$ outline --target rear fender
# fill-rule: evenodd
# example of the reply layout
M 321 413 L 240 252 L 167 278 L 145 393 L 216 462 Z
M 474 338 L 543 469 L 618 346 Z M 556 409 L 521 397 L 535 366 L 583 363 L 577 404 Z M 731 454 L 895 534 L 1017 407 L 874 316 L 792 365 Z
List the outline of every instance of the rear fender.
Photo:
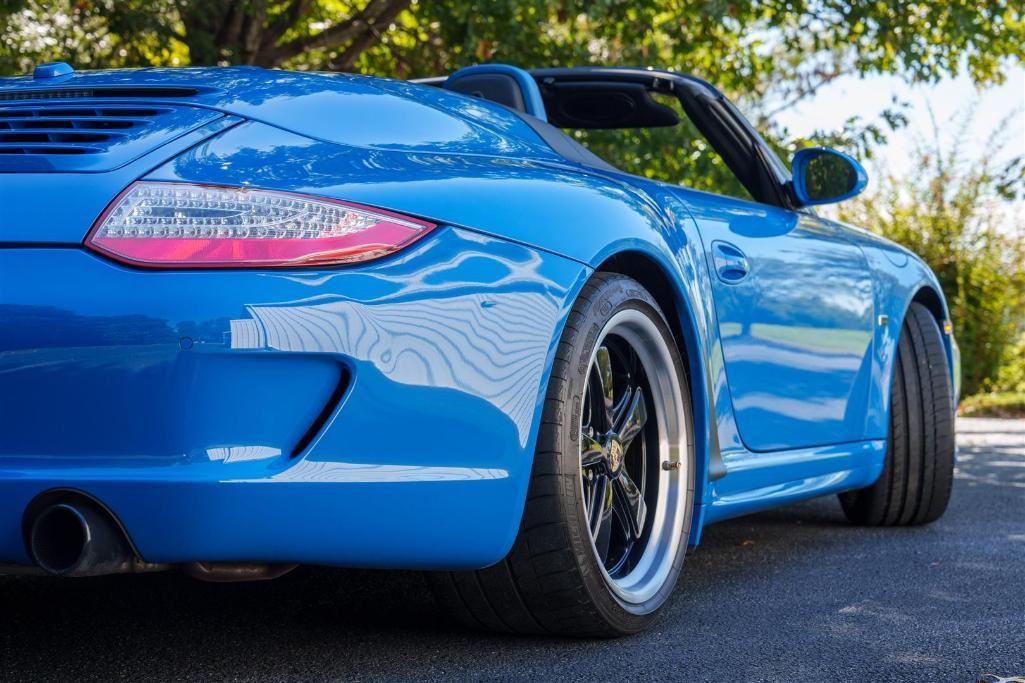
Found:
M 728 395 L 719 338 L 700 241 L 694 221 L 682 203 L 660 185 L 639 180 L 631 184 L 575 167 L 520 159 L 432 154 L 361 148 L 320 142 L 250 121 L 187 152 L 152 172 L 146 179 L 251 186 L 315 194 L 380 207 L 498 237 L 566 257 L 592 269 L 619 253 L 637 252 L 652 260 L 672 284 L 678 319 L 673 322 L 686 348 L 692 380 L 698 449 L 697 502 L 707 498 L 706 481 L 724 475 L 719 449 L 740 446 Z M 698 512 L 692 539 L 697 539 L 702 517 Z M 547 381 L 546 374 L 537 400 L 542 402 Z M 569 292 L 572 302 L 582 285 Z M 644 183 L 644 192 L 637 190 L 636 183 Z

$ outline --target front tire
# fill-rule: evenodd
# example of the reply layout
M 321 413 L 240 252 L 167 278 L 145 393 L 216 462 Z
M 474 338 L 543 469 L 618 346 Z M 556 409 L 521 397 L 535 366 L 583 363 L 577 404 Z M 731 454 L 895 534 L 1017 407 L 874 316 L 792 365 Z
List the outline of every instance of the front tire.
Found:
M 840 500 L 844 513 L 852 523 L 873 526 L 900 526 L 925 524 L 936 520 L 945 512 L 952 487 L 955 443 L 952 388 L 941 334 L 935 319 L 926 307 L 912 302 L 901 329 L 891 388 L 890 424 L 884 469 L 878 480 L 869 487 L 841 494 Z
M 429 576 L 438 601 L 464 625 L 496 631 L 607 637 L 638 632 L 648 626 L 674 589 L 688 545 L 694 494 L 694 462 L 690 394 L 681 358 L 665 318 L 651 295 L 638 282 L 621 275 L 597 273 L 584 287 L 569 316 L 556 355 L 542 413 L 536 453 L 519 533 L 507 558 L 478 572 L 436 572 Z

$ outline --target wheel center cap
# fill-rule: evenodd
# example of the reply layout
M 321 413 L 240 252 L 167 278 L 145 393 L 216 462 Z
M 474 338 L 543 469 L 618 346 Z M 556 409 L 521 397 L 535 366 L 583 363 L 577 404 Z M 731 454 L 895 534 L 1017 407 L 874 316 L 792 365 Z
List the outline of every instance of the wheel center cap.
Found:
M 623 447 L 621 443 L 617 438 L 613 437 L 608 444 L 606 454 L 609 464 L 610 469 L 612 473 L 617 473 L 622 465 L 624 453 Z

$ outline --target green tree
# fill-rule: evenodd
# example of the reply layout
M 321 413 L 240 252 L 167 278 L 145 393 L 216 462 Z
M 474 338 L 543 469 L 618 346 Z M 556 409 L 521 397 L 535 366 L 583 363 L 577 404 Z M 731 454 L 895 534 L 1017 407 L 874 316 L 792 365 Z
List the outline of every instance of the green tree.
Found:
M 1009 344 L 1005 349 L 1005 354 L 998 374 L 991 388 L 996 391 L 1005 392 L 1012 392 L 1025 395 L 1025 323 L 1023 329 L 1013 344 Z
M 23 72 L 39 60 L 64 59 L 82 67 L 245 64 L 269 67 L 301 64 L 306 53 L 318 55 L 326 48 L 334 49 L 335 68 L 348 70 L 359 55 L 379 42 L 400 13 L 408 9 L 412 0 L 370 0 L 361 3 L 303 0 L 73 0 L 0 0 L 0 38 L 0 68 Z
M 883 235 L 914 250 L 933 269 L 947 297 L 955 333 L 962 351 L 963 393 L 967 395 L 996 388 L 1002 368 L 1025 364 L 1025 359 L 1015 357 L 1025 349 L 1012 343 L 1025 320 L 1025 224 L 1011 213 L 1018 205 L 1007 202 L 1024 195 L 1023 157 L 996 164 L 988 153 L 1001 147 L 1000 141 L 1012 119 L 1008 119 L 976 158 L 965 158 L 958 143 L 944 149 L 937 134 L 931 142 L 919 141 L 908 176 L 884 172 L 868 195 L 837 206 L 839 219 L 876 230 Z M 969 112 L 955 126 L 954 140 L 962 139 L 973 118 Z M 1006 384 L 1011 384 L 1011 369 L 1006 369 Z
M 356 0 L 0 0 L 0 67 L 23 72 L 40 59 L 69 58 L 94 67 L 183 63 L 206 65 L 219 63 L 367 71 L 405 77 L 444 73 L 472 62 L 505 61 L 531 66 L 603 63 L 656 65 L 702 74 L 733 94 L 767 104 L 766 113 L 801 98 L 842 74 L 886 72 L 923 82 L 966 68 L 978 84 L 1000 81 L 1007 60 L 1020 60 L 1025 28 L 1020 3 L 1008 0 L 981 3 L 871 2 L 845 0 Z

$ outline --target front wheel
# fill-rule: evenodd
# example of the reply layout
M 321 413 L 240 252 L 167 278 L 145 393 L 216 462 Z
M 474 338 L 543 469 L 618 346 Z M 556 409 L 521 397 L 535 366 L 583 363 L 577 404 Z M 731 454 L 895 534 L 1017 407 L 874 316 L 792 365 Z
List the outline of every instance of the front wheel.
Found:
M 850 522 L 871 526 L 899 526 L 925 524 L 936 520 L 945 512 L 951 492 L 955 449 L 954 417 L 952 387 L 942 337 L 936 320 L 926 307 L 912 302 L 901 329 L 891 385 L 890 424 L 884 469 L 878 480 L 868 487 L 839 495 L 843 510 Z
M 666 320 L 654 300 L 638 282 L 621 275 L 597 273 L 585 287 L 570 314 L 558 348 L 544 404 L 535 457 L 520 531 L 508 556 L 496 565 L 473 572 L 437 572 L 430 579 L 440 603 L 459 620 L 472 627 L 519 633 L 551 633 L 575 636 L 614 636 L 638 632 L 647 626 L 675 588 L 688 544 L 694 493 L 694 458 L 690 396 L 683 363 Z

